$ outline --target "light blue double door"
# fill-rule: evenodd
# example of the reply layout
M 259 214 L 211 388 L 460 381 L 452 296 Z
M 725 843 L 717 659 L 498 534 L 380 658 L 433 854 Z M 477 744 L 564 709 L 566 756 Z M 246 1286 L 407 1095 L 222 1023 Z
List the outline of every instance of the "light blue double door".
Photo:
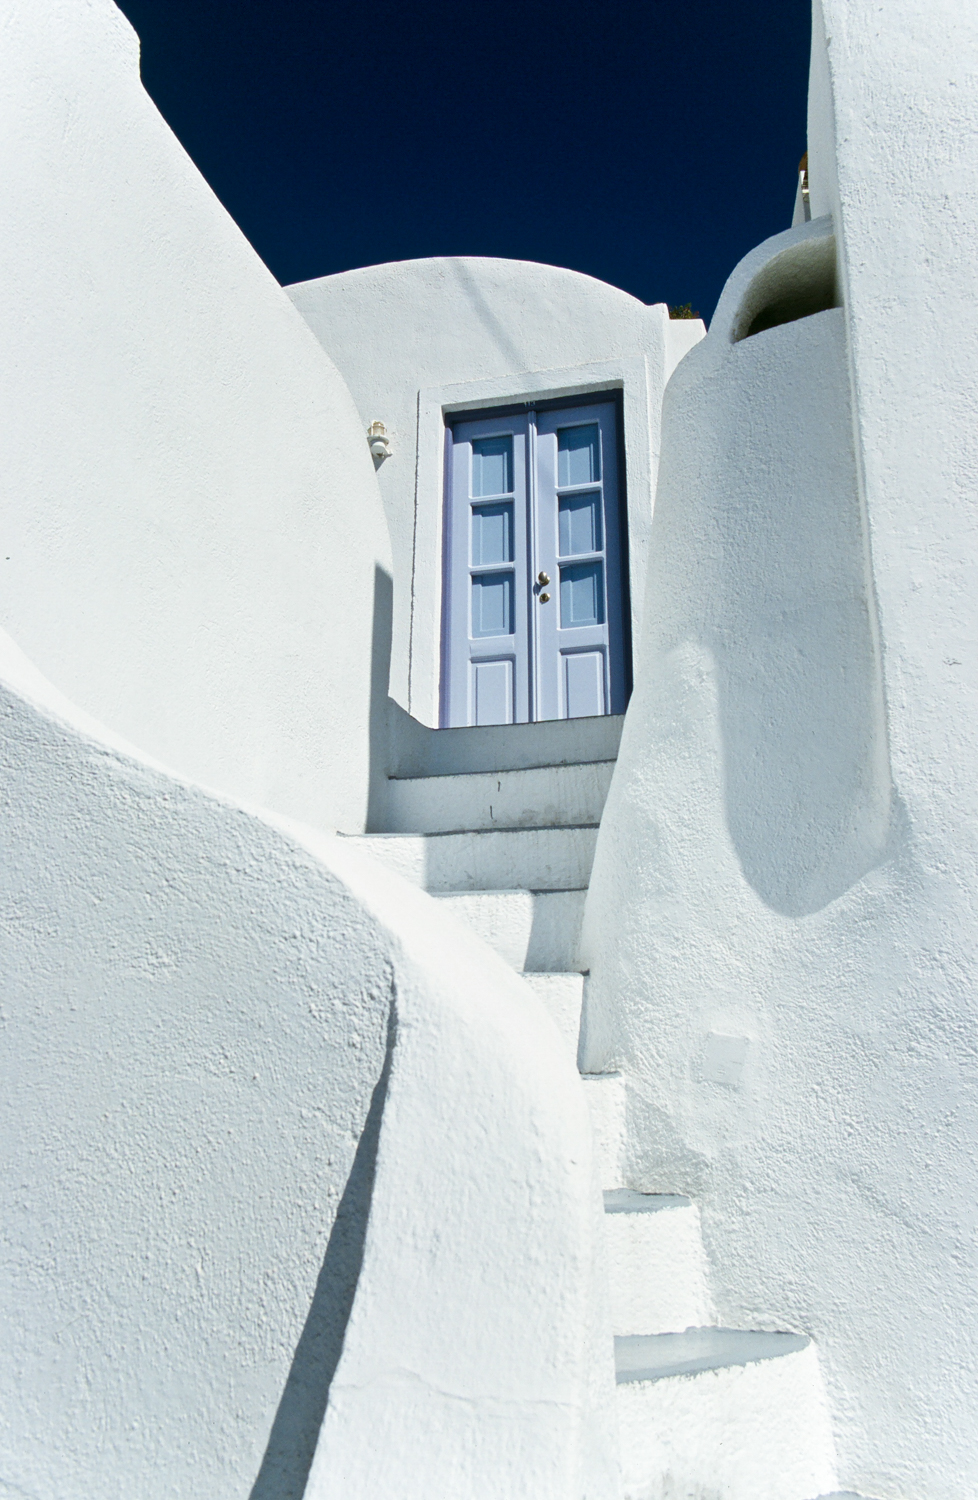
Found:
M 578 407 L 495 416 L 489 413 L 456 422 L 449 433 L 446 516 L 446 562 L 443 659 L 442 724 L 446 727 L 499 724 L 622 713 L 628 691 L 615 403 L 608 400 Z

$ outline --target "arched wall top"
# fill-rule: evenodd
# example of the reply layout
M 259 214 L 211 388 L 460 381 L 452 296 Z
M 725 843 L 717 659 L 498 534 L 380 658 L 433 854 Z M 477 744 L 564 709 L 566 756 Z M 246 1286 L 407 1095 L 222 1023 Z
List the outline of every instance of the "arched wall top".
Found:
M 288 287 L 287 293 L 340 370 L 359 406 L 363 425 L 380 418 L 390 433 L 391 452 L 377 470 L 390 530 L 394 562 L 394 611 L 391 674 L 391 696 L 423 724 L 437 724 L 441 643 L 441 563 L 445 412 L 615 388 L 623 391 L 629 526 L 629 563 L 634 635 L 638 638 L 658 450 L 659 413 L 663 387 L 676 364 L 705 333 L 701 320 L 671 320 L 664 304 L 647 306 L 625 292 L 575 271 L 528 262 L 478 257 L 440 257 L 363 268 Z
M 760 331 L 840 305 L 836 264 L 836 241 L 830 215 L 770 237 L 742 260 L 728 279 L 710 326 L 710 334 L 733 344 Z

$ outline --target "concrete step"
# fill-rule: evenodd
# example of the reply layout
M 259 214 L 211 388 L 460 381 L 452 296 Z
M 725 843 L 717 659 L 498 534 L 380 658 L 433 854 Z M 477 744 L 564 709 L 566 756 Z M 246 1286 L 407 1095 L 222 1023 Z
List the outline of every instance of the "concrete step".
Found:
M 616 1338 L 617 1395 L 625 1500 L 784 1500 L 807 1500 L 835 1489 L 831 1427 L 815 1347 L 804 1335 L 693 1327 L 683 1333 Z
M 583 719 L 541 721 L 527 724 L 435 729 L 422 725 L 389 699 L 389 772 L 392 777 L 424 777 L 448 774 L 488 773 L 578 764 L 616 759 L 625 716 L 601 716 Z
M 599 823 L 615 763 L 610 760 L 579 764 L 495 772 L 390 779 L 388 783 L 388 831 L 404 833 L 444 833 L 457 831 L 572 826 Z
M 466 922 L 508 963 L 519 972 L 564 972 L 576 969 L 586 889 L 554 890 L 486 890 L 470 892 L 434 893 L 453 913 Z
M 582 1074 L 582 1082 L 589 1105 L 595 1149 L 599 1168 L 599 1179 L 606 1190 L 621 1188 L 622 1182 L 626 1119 L 626 1097 L 624 1079 L 619 1072 L 598 1074 Z
M 657 1335 L 713 1324 L 715 1313 L 708 1285 L 707 1263 L 702 1241 L 698 1209 L 688 1197 L 644 1194 L 624 1188 L 605 1192 L 605 1238 L 613 1329 L 616 1335 Z
M 540 998 L 564 1039 L 573 1060 L 577 1059 L 583 993 L 584 975 L 579 972 L 531 972 L 523 972 L 523 978 Z
M 511 891 L 561 891 L 586 887 L 589 880 L 598 828 L 586 826 L 417 834 L 374 834 L 347 836 L 350 841 L 412 883 L 432 892 Z

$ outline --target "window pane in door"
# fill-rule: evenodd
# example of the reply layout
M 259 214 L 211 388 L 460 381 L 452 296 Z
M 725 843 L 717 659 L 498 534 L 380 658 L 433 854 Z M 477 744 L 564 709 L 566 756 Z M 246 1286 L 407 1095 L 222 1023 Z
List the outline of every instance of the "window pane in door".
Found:
M 473 507 L 472 518 L 472 565 L 476 566 L 513 561 L 513 510 L 511 502 L 499 504 Z
M 562 496 L 559 500 L 559 552 L 562 557 L 596 552 L 602 549 L 601 507 L 599 492 L 585 495 Z
M 597 482 L 601 479 L 599 429 L 597 423 L 575 427 L 558 429 L 558 486 L 563 487 Z
M 510 572 L 476 575 L 472 579 L 471 630 L 472 637 L 481 637 L 509 635 L 513 633 L 513 577 Z
M 513 493 L 513 440 L 511 434 L 486 438 L 474 439 L 472 443 L 472 494 L 474 498 Z
M 560 623 L 562 629 L 603 624 L 604 619 L 604 605 L 602 581 L 602 563 L 596 562 L 563 567 L 560 571 Z

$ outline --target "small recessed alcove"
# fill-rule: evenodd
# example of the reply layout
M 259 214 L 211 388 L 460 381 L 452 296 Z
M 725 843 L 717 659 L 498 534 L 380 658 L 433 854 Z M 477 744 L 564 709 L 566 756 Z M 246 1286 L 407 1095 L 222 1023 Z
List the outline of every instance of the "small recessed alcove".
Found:
M 730 342 L 737 342 L 777 326 L 802 319 L 841 305 L 836 264 L 836 244 L 834 235 L 821 235 L 789 246 L 766 263 L 748 286 L 732 324 Z

